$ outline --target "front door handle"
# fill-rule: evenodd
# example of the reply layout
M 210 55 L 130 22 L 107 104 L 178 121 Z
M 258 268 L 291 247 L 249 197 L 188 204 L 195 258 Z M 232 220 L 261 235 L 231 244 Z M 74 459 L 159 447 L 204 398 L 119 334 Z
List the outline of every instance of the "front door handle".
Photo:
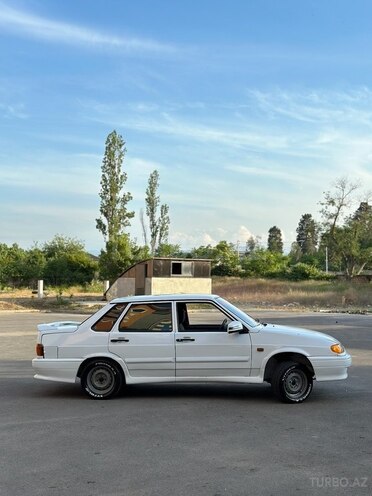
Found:
M 190 337 L 185 337 L 181 338 L 177 338 L 176 341 L 178 342 L 191 341 L 189 342 L 194 341 L 195 341 L 195 339 Z
M 114 342 L 129 342 L 129 339 L 123 337 L 121 338 L 113 338 L 109 341 Z

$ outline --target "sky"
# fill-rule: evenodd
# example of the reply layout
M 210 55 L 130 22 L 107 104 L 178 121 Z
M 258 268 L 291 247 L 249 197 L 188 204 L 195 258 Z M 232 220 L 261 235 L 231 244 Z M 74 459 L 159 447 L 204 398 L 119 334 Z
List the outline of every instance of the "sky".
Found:
M 98 215 L 101 167 L 107 135 L 114 129 L 125 139 L 127 151 L 123 165 L 128 177 L 125 187 L 134 197 L 128 207 L 136 213 L 128 232 L 139 244 L 143 242 L 138 212 L 143 208 L 148 177 L 155 168 L 159 171 L 161 202 L 169 204 L 171 221 L 170 240 L 185 249 L 225 240 L 244 246 L 248 236 L 260 236 L 265 245 L 270 226 L 280 227 L 287 249 L 294 240 L 299 219 L 306 212 L 319 219 L 319 201 L 339 176 L 361 183 L 363 190 L 372 190 L 372 5 L 371 1 L 313 0 L 302 2 L 287 0 L 205 0 L 188 2 L 171 0 L 65 0 L 0 0 L 0 243 L 17 243 L 25 248 L 51 239 L 57 233 L 82 240 L 90 252 L 99 252 L 104 242 L 94 223 Z

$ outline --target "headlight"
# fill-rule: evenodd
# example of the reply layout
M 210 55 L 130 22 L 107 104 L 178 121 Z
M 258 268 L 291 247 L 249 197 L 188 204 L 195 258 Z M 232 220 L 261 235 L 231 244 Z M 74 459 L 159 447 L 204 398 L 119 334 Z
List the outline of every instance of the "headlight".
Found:
M 344 351 L 344 347 L 339 343 L 338 343 L 330 346 L 331 351 L 337 354 L 342 354 Z

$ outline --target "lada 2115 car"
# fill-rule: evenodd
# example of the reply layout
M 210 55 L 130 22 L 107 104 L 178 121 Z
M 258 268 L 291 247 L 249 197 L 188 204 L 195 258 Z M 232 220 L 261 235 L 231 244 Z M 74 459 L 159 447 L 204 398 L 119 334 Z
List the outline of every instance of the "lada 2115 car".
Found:
M 73 383 L 80 381 L 83 391 L 92 398 L 103 399 L 113 397 L 125 384 L 156 383 L 225 382 L 253 384 L 269 382 L 276 396 L 284 402 L 293 403 L 303 402 L 311 393 L 314 380 L 321 381 L 345 379 L 352 359 L 338 340 L 328 335 L 308 330 L 261 323 L 252 318 L 221 297 L 214 295 L 163 295 L 126 297 L 113 300 L 83 322 L 59 322 L 38 325 L 37 356 L 32 362 L 36 379 Z

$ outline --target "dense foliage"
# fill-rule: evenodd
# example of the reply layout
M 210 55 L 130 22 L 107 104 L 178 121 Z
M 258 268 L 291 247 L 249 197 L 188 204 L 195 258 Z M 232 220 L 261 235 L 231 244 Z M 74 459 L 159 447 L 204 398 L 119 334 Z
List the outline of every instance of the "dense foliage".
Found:
M 222 276 L 258 277 L 288 279 L 293 280 L 320 279 L 326 279 L 328 276 L 313 263 L 298 262 L 289 255 L 284 255 L 278 252 L 274 252 L 256 245 L 242 254 L 237 252 L 236 247 L 231 243 L 222 241 L 214 247 L 210 245 L 195 248 L 191 253 L 187 255 L 193 258 L 199 258 L 210 259 L 212 263 L 212 275 Z
M 28 250 L 24 250 L 16 244 L 9 246 L 0 244 L 0 285 L 14 287 L 24 286 L 35 287 L 38 279 L 44 279 L 46 284 L 57 286 L 80 284 L 89 284 L 97 274 L 98 264 L 96 260 L 86 252 L 82 243 L 73 239 L 57 235 L 51 241 L 46 243 L 40 248 L 36 246 Z
M 300 249 L 302 255 L 311 255 L 317 252 L 319 227 L 313 218 L 311 214 L 303 214 L 299 222 L 298 226 L 296 230 L 297 234 L 296 241 Z
M 269 229 L 268 236 L 268 249 L 270 252 L 282 254 L 283 252 L 283 246 L 282 233 L 280 229 L 276 226 L 274 226 Z

